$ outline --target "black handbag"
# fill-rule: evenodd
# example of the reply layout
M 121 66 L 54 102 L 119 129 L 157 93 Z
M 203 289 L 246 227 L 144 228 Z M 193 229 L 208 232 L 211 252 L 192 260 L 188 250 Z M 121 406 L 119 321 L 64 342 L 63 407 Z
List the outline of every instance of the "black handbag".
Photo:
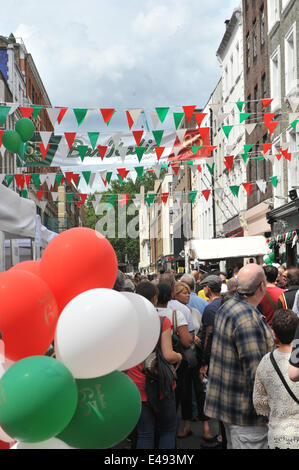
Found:
M 195 343 L 192 344 L 189 348 L 185 348 L 182 344 L 180 340 L 179 336 L 177 333 L 177 314 L 176 310 L 174 310 L 172 316 L 173 331 L 172 338 L 173 350 L 176 352 L 180 353 L 182 356 L 182 360 L 186 362 L 189 368 L 192 368 L 197 367 L 198 363 L 198 359 L 196 347 Z

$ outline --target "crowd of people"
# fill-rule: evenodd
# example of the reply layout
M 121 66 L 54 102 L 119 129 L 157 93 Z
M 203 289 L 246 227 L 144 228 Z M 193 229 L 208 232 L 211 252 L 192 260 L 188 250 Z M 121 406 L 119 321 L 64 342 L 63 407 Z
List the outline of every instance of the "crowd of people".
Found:
M 158 411 L 152 407 L 147 395 L 147 379 L 142 362 L 126 372 L 139 389 L 142 402 L 141 416 L 134 431 L 129 437 L 133 449 L 176 449 L 178 439 L 184 439 L 192 434 L 192 421 L 198 420 L 203 422 L 203 434 L 197 447 L 240 448 L 299 448 L 299 268 L 286 269 L 250 263 L 244 266 L 229 279 L 221 272 L 203 273 L 195 270 L 188 274 L 176 274 L 174 270 L 162 271 L 156 275 L 144 276 L 138 273 L 132 278 L 119 271 L 114 289 L 136 293 L 148 299 L 155 307 L 159 316 L 164 319 L 159 341 L 160 348 L 166 361 L 175 367 L 176 374 L 171 393 L 167 396 L 160 395 Z M 217 420 L 219 432 L 213 435 L 211 428 L 211 419 Z

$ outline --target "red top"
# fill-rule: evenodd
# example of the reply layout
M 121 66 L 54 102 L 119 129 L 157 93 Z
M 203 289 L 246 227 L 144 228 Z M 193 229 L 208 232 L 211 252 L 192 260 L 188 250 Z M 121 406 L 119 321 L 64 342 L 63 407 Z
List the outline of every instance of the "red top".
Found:
M 268 324 L 272 327 L 272 320 L 274 312 L 275 312 L 278 299 L 283 292 L 285 292 L 285 290 L 280 288 L 276 286 L 268 286 L 266 290 L 267 290 L 268 296 L 272 299 L 272 303 L 267 297 L 267 295 L 265 295 L 260 304 L 262 308 L 262 312 Z
M 131 379 L 135 384 L 139 390 L 141 396 L 141 400 L 142 402 L 146 402 L 147 400 L 147 396 L 145 390 L 146 375 L 142 372 L 144 361 L 141 362 L 141 363 L 130 369 L 126 371 L 126 373 Z M 162 332 L 162 333 L 168 329 L 172 327 L 172 325 L 169 319 L 165 317 L 164 318 Z M 161 318 L 160 315 L 159 318 Z

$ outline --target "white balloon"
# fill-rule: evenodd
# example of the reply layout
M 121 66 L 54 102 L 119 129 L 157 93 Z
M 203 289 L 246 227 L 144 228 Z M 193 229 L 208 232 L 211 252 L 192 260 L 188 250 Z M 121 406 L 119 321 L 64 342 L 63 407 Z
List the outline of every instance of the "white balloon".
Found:
M 15 442 L 15 439 L 10 436 L 0 427 L 0 440 L 4 442 L 10 443 Z
M 71 447 L 64 442 L 56 438 L 52 438 L 50 439 L 45 441 L 34 443 L 17 442 L 15 445 L 10 448 L 10 450 L 14 450 L 33 449 L 72 449 L 72 447 Z
M 93 378 L 106 375 L 117 369 L 130 356 L 136 345 L 138 334 L 138 324 L 137 313 L 132 307 L 131 302 L 119 292 L 109 289 L 94 289 L 84 292 L 71 300 L 62 311 L 57 324 L 55 335 L 55 344 L 56 358 L 62 362 L 70 371 L 75 378 Z
M 137 343 L 132 353 L 125 362 L 122 363 L 118 370 L 123 371 L 135 366 L 136 365 L 141 363 L 154 349 L 158 341 L 160 333 L 160 323 L 159 316 L 153 304 L 141 295 L 127 292 L 122 292 L 122 295 L 129 299 L 133 309 L 135 309 L 137 313 L 138 333 L 138 338 Z
M 0 379 L 9 368 L 10 367 L 14 364 L 14 361 L 10 360 L 5 358 L 5 361 L 1 363 L 0 364 Z

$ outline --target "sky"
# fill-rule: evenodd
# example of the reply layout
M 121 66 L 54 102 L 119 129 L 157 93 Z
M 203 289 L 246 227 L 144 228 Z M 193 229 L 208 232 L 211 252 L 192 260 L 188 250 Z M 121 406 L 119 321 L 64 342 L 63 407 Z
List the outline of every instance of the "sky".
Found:
M 150 111 L 157 107 L 190 105 L 205 106 L 222 73 L 215 55 L 225 31 L 225 20 L 230 19 L 234 8 L 240 5 L 240 0 L 138 0 L 42 0 L 7 0 L 0 18 L 0 35 L 9 36 L 11 32 L 18 38 L 22 38 L 27 49 L 32 55 L 53 106 L 93 108 L 110 107 L 124 109 L 140 107 Z

